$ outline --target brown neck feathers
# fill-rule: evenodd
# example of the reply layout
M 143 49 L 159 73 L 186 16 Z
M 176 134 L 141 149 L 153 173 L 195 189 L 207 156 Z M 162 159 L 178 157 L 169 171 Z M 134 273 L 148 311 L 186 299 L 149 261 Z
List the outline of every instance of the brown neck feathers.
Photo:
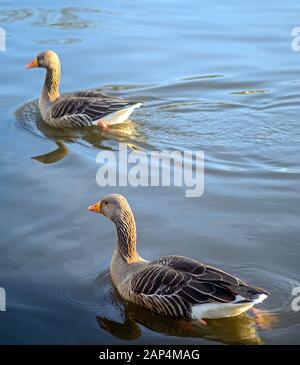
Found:
M 59 92 L 60 72 L 60 66 L 56 64 L 56 67 L 47 70 L 46 78 L 45 79 L 44 90 L 47 94 L 48 99 L 52 102 L 56 100 L 59 96 Z
M 137 261 L 139 257 L 136 250 L 136 226 L 134 217 L 131 210 L 123 210 L 120 214 L 115 222 L 117 230 L 118 240 L 117 244 L 119 252 L 125 262 L 130 263 Z

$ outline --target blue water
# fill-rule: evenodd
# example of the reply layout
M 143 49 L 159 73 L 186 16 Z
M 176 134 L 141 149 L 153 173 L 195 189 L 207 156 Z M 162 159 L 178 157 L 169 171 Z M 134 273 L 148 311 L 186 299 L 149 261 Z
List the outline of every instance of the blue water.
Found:
M 156 1 L 121 0 L 99 2 L 94 0 L 53 2 L 17 0 L 0 2 L 0 26 L 6 30 L 7 51 L 0 53 L 0 148 L 1 204 L 0 287 L 6 288 L 7 312 L 0 312 L 0 344 L 61 344 L 164 343 L 168 344 L 237 343 L 300 344 L 300 316 L 291 308 L 293 288 L 299 286 L 300 138 L 299 116 L 300 84 L 300 53 L 292 51 L 292 29 L 299 25 L 300 4 L 295 1 Z M 206 328 L 190 328 L 188 324 L 157 317 L 143 310 L 126 306 L 117 297 L 111 285 L 108 268 L 115 241 L 113 226 L 105 219 L 87 212 L 86 207 L 112 191 L 126 195 L 133 208 L 137 220 L 139 253 L 150 260 L 167 254 L 183 254 L 224 269 L 255 285 L 263 287 L 272 295 L 259 308 L 274 314 L 265 324 L 259 323 L 250 315 L 210 322 Z M 36 105 L 44 77 L 43 70 L 25 70 L 24 65 L 45 48 L 59 53 L 62 67 L 62 92 L 94 88 L 144 103 L 126 126 L 127 135 L 113 136 L 87 131 L 60 131 L 49 128 L 41 121 Z M 205 192 L 201 198 L 185 198 L 184 188 L 100 188 L 95 181 L 99 166 L 94 159 L 102 149 L 118 151 L 120 142 L 148 152 L 155 150 L 199 150 L 205 152 Z

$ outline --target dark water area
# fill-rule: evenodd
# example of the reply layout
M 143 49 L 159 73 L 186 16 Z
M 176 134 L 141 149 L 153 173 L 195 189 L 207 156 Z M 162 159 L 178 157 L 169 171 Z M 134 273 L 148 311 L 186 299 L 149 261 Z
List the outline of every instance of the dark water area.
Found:
M 293 1 L 172 1 L 84 1 L 43 2 L 17 0 L 0 2 L 0 26 L 6 30 L 6 52 L 0 52 L 0 171 L 1 191 L 0 287 L 6 290 L 7 312 L 0 312 L 0 344 L 214 344 L 219 343 L 300 344 L 300 313 L 292 310 L 293 288 L 300 286 L 299 272 L 300 152 L 300 53 L 293 52 L 291 30 L 299 24 L 300 3 Z M 137 220 L 139 253 L 146 259 L 172 254 L 189 256 L 232 273 L 251 284 L 265 288 L 271 295 L 259 308 L 274 314 L 274 320 L 267 326 L 259 326 L 251 315 L 210 321 L 205 328 L 181 320 L 171 321 L 122 302 L 113 289 L 109 274 L 109 265 L 115 242 L 114 226 L 104 218 L 88 212 L 86 207 L 112 191 L 124 194 L 132 206 Z M 25 66 L 36 54 L 50 48 L 59 54 L 62 68 L 61 91 L 66 92 L 91 88 L 145 103 L 115 136 L 97 130 L 55 130 L 43 124 L 36 103 L 45 76 L 42 70 L 25 70 Z M 185 198 L 185 187 L 98 187 L 96 180 L 98 151 L 118 151 L 120 141 L 131 149 L 145 151 L 184 150 L 205 151 L 205 192 L 200 198 Z

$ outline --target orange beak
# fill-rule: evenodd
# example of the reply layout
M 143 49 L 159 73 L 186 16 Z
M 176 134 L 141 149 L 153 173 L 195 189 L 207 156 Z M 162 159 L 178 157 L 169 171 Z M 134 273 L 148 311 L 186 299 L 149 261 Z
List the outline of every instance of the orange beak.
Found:
M 38 63 L 37 58 L 34 58 L 31 62 L 26 65 L 26 69 L 28 69 L 35 68 L 39 66 Z
M 92 212 L 99 213 L 101 212 L 101 202 L 97 202 L 99 203 L 96 203 L 92 205 L 91 204 L 88 208 L 88 210 Z

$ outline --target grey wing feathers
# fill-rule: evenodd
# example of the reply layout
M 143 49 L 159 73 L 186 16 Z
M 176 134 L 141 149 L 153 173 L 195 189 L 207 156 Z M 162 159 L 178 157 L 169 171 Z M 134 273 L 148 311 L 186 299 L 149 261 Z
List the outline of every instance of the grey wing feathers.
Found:
M 263 290 L 256 288 L 252 288 L 238 279 L 220 270 L 202 264 L 198 261 L 179 256 L 167 256 L 151 263 L 143 270 L 134 276 L 131 283 L 131 288 L 136 298 L 137 302 L 152 308 L 161 313 L 175 316 L 190 315 L 191 306 L 204 303 L 227 303 L 234 302 L 238 294 L 245 298 L 245 301 L 251 301 L 252 295 L 263 293 Z M 147 303 L 149 300 L 159 302 L 168 308 L 169 313 L 164 309 L 162 310 L 153 303 Z
M 50 113 L 51 122 L 57 126 L 66 127 L 70 127 L 91 126 L 93 121 L 100 119 L 109 114 L 122 109 L 135 103 L 114 96 L 110 96 L 91 90 L 85 91 L 77 92 L 61 98 L 52 106 Z
M 188 316 L 189 314 L 190 304 L 178 295 L 177 292 L 187 285 L 190 280 L 184 273 L 177 273 L 175 270 L 157 265 L 150 265 L 132 278 L 131 285 L 131 289 L 134 294 L 136 302 L 149 308 L 154 310 L 159 313 L 172 316 Z
M 193 275 L 202 279 L 200 280 L 213 281 L 221 281 L 226 282 L 233 285 L 247 285 L 247 284 L 234 276 L 227 273 L 221 270 L 215 268 L 208 265 L 203 264 L 196 260 L 181 256 L 166 256 L 157 260 L 156 262 L 162 265 L 171 267 L 177 270 L 188 272 Z

